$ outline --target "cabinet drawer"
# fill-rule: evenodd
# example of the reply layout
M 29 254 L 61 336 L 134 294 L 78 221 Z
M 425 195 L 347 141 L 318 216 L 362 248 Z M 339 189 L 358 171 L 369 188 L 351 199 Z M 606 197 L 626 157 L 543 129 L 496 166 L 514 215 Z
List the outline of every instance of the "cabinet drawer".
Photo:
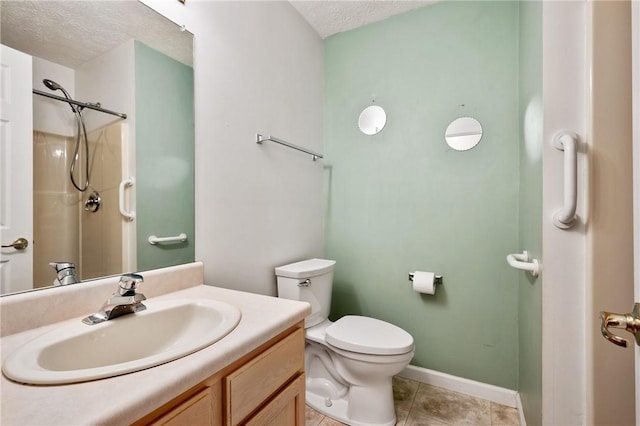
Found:
M 214 424 L 214 419 L 212 393 L 208 387 L 190 398 L 150 424 L 154 426 L 172 426 L 209 425 Z
M 305 377 L 303 373 L 295 379 L 246 422 L 246 426 L 277 426 L 288 425 L 293 426 L 297 425 L 302 426 L 305 424 Z
M 237 425 L 298 373 L 302 373 L 304 368 L 304 332 L 303 328 L 298 328 L 294 332 L 259 355 L 248 363 L 225 378 L 225 388 L 227 410 L 227 425 Z

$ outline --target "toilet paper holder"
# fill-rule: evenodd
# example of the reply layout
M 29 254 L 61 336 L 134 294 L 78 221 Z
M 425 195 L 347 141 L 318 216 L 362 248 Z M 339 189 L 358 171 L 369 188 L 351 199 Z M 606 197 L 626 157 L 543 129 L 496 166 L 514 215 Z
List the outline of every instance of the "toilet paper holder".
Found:
M 439 275 L 435 275 L 434 278 L 434 284 L 437 285 L 443 285 L 443 276 Z M 414 272 L 410 272 L 408 275 L 408 277 L 409 281 L 413 281 L 415 273 Z

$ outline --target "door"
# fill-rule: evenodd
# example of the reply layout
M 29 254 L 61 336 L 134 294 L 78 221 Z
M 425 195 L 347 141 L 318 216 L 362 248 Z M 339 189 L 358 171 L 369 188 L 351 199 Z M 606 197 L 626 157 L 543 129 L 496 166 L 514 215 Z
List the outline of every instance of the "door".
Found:
M 25 290 L 32 288 L 33 278 L 32 218 L 33 214 L 32 192 L 33 184 L 32 158 L 33 146 L 32 117 L 32 57 L 6 46 L 0 45 L 0 227 L 0 239 L 2 246 L 0 257 L 0 290 L 1 294 Z
M 631 345 L 635 348 L 635 410 L 636 424 L 640 426 L 640 2 L 631 2 L 632 14 L 632 89 L 633 160 L 633 242 L 634 296 L 635 304 L 631 313 L 621 315 L 604 312 L 601 314 L 602 326 L 601 331 L 606 338 L 620 346 Z M 619 328 L 634 334 L 625 334 L 621 336 L 614 334 L 611 328 Z
M 632 57 L 633 119 L 633 144 L 634 148 L 633 155 L 634 209 L 634 296 L 636 302 L 640 302 L 640 3 L 632 2 Z M 635 377 L 636 399 L 635 407 L 636 409 L 636 424 L 640 424 L 640 348 L 637 344 L 635 347 Z

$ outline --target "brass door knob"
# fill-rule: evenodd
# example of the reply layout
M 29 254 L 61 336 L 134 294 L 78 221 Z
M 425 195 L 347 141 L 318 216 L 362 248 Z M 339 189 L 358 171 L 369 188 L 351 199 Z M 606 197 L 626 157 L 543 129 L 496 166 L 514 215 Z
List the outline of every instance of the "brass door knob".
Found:
M 624 330 L 634 335 L 636 344 L 640 346 L 640 303 L 635 303 L 632 313 L 623 314 L 619 314 L 602 311 L 600 312 L 601 324 L 601 333 L 606 339 L 615 344 L 622 347 L 627 347 L 628 341 L 612 333 L 609 329 L 612 328 L 616 328 Z
M 27 239 L 21 237 L 17 239 L 12 243 L 7 245 L 3 245 L 0 247 L 5 248 L 13 248 L 17 250 L 23 250 L 27 248 L 29 244 Z

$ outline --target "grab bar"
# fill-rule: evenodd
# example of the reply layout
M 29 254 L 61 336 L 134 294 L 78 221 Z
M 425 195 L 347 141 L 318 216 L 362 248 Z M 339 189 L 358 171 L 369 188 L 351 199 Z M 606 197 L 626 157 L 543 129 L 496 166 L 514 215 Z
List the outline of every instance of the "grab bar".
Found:
M 564 130 L 556 134 L 553 141 L 555 147 L 559 150 L 564 151 L 564 178 L 563 186 L 564 188 L 563 207 L 555 212 L 553 218 L 553 222 L 555 226 L 561 229 L 570 229 L 575 223 L 576 218 L 577 196 L 577 143 L 578 137 L 574 132 Z
M 135 182 L 135 178 L 131 177 L 120 182 L 119 187 L 119 210 L 122 216 L 126 218 L 127 220 L 132 221 L 135 219 L 135 211 L 127 211 L 125 207 L 125 188 L 133 186 Z
M 256 143 L 260 144 L 264 141 L 271 141 L 293 149 L 303 152 L 312 156 L 313 161 L 316 161 L 318 159 L 322 159 L 323 155 L 314 152 L 283 140 L 272 136 L 271 135 L 265 138 L 262 134 L 256 134 Z
M 519 254 L 509 254 L 506 258 L 509 265 L 514 268 L 521 270 L 527 271 L 531 273 L 533 277 L 538 277 L 540 270 L 540 265 L 537 259 L 529 260 L 529 255 L 527 251 L 523 251 L 523 253 Z
M 148 239 L 149 244 L 150 244 L 154 245 L 158 243 L 175 242 L 183 242 L 187 240 L 187 236 L 184 232 L 176 236 L 166 237 L 158 237 L 154 235 L 149 236 Z

